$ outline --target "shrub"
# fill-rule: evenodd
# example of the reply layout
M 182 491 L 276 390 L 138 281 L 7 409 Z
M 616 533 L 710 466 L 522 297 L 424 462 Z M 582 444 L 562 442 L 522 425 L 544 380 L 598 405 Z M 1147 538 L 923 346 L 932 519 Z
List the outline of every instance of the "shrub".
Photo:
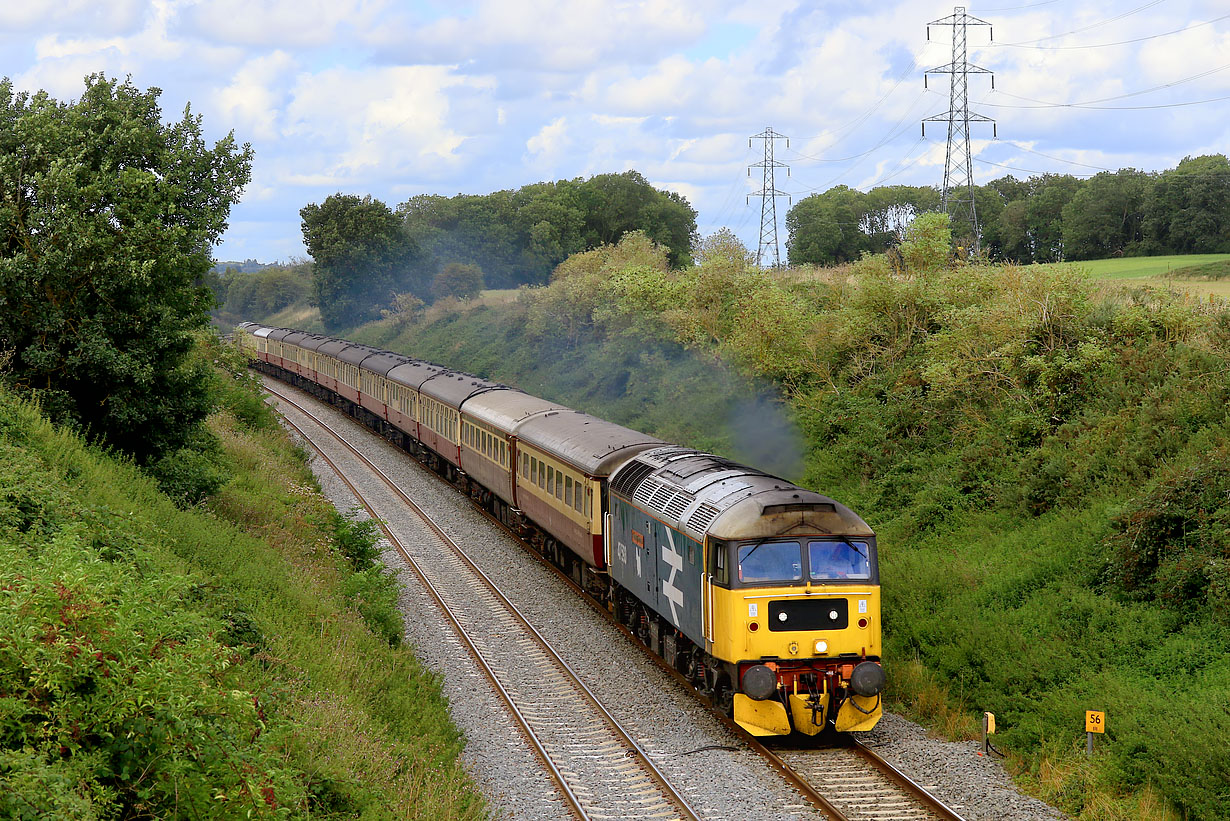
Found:
M 356 508 L 343 513 L 329 511 L 327 525 L 335 547 L 343 557 L 347 559 L 356 572 L 365 571 L 373 567 L 381 554 L 377 545 L 381 537 L 378 524 L 375 520 L 358 518 L 363 514 L 360 509 Z
M 1175 608 L 1190 609 L 1205 601 L 1223 619 L 1230 617 L 1230 479 L 1230 450 L 1223 448 L 1206 456 L 1199 464 L 1170 471 L 1113 521 L 1114 532 L 1107 538 L 1107 545 L 1113 552 L 1113 574 L 1123 588 L 1162 601 Z
M 156 480 L 161 490 L 165 493 L 180 507 L 187 507 L 197 504 L 215 493 L 228 479 L 228 475 L 210 454 L 192 448 L 181 448 L 158 459 L 147 470 Z
M 9 576 L 0 603 L 0 622 L 24 627 L 9 633 L 0 665 L 0 692 L 6 693 L 0 736 L 0 815 L 11 818 L 112 817 L 104 808 L 113 807 L 124 817 L 273 817 L 280 806 L 302 802 L 301 788 L 262 741 L 260 706 L 251 693 L 229 688 L 226 676 L 232 654 L 210 636 L 217 625 L 178 606 L 189 587 L 182 578 L 140 576 L 133 567 L 88 558 L 79 529 L 68 529 L 42 545 L 35 556 L 0 539 L 0 558 Z
M 451 296 L 463 301 L 477 296 L 484 289 L 484 279 L 482 270 L 476 264 L 448 263 L 434 278 L 431 285 L 431 294 L 437 301 Z

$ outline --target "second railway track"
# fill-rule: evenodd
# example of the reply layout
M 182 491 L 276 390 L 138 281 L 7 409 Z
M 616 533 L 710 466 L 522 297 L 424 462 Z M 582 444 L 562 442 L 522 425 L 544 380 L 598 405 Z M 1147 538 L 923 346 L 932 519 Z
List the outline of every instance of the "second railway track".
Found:
M 448 617 L 511 712 L 578 818 L 689 818 L 712 817 L 694 809 L 641 748 L 503 594 L 399 487 L 363 454 L 306 406 L 315 401 L 286 386 L 265 384 L 285 408 L 282 416 L 319 452 L 377 520 L 384 519 L 380 510 L 412 509 L 421 521 L 416 527 L 399 520 L 403 538 L 384 528 L 391 542 L 413 568 L 447 614 L 453 602 L 459 610 Z M 960 821 L 961 817 L 874 754 L 858 747 L 771 751 L 728 721 L 726 727 L 774 766 L 811 805 L 830 818 L 887 821 L 925 819 Z M 302 426 L 304 422 L 317 426 L 365 470 L 379 477 L 382 490 L 361 492 Z M 782 809 L 799 812 L 804 806 L 793 804 Z

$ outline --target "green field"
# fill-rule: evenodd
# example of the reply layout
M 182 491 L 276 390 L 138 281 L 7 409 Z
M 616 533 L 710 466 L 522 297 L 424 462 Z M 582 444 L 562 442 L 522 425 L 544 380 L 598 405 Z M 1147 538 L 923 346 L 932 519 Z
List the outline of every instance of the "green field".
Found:
M 1111 280 L 1127 280 L 1163 277 L 1169 272 L 1230 260 L 1230 254 L 1202 254 L 1200 255 L 1178 255 L 1147 257 L 1127 257 L 1085 261 L 1073 263 L 1055 263 L 1050 265 L 1076 265 L 1089 271 L 1095 278 Z

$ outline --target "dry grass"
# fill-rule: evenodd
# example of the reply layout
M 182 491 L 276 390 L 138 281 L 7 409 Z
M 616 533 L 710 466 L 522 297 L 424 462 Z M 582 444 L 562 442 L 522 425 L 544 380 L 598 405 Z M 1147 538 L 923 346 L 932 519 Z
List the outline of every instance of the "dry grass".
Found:
M 977 740 L 981 738 L 981 720 L 960 700 L 955 703 L 950 691 L 918 658 L 896 662 L 887 663 L 889 678 L 892 684 L 893 707 L 899 712 L 931 729 L 941 736 L 951 740 Z

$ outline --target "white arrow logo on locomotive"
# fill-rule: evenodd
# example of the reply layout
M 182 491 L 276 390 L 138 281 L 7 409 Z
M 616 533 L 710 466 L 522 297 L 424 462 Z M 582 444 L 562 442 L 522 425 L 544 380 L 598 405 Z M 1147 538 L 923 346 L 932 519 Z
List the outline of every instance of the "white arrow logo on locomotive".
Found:
M 675 585 L 676 575 L 682 571 L 683 563 L 683 555 L 674 549 L 672 530 L 666 528 L 668 544 L 662 545 L 662 558 L 671 568 L 669 576 L 662 582 L 663 594 L 671 606 L 672 621 L 677 628 L 680 622 L 679 609 L 683 604 L 684 598 L 683 591 Z

